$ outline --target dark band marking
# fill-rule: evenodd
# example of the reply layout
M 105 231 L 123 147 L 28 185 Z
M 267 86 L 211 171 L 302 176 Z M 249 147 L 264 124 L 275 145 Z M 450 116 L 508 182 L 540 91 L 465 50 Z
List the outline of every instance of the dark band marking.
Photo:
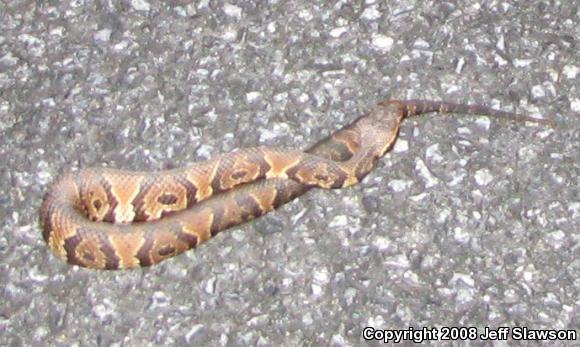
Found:
M 327 151 L 329 151 L 330 155 L 330 159 L 334 161 L 341 162 L 349 160 L 353 155 L 347 145 L 341 142 L 335 141 L 334 141 L 330 143 L 329 144 Z
M 93 230 L 84 228 L 79 228 L 74 236 L 64 239 L 64 248 L 66 252 L 68 262 L 75 265 L 83 266 L 87 266 L 87 262 L 95 262 L 99 257 L 99 255 L 91 253 L 87 253 L 86 250 L 83 250 L 82 258 L 79 258 L 79 247 L 82 243 L 92 239 L 99 245 L 98 249 L 104 257 L 105 265 L 105 269 L 115 270 L 119 268 L 120 259 L 116 255 L 114 247 L 109 242 L 103 233 L 95 233 Z M 96 235 L 97 240 L 93 239 Z
M 332 185 L 332 188 L 341 188 L 349 176 L 349 174 L 341 169 L 342 168 L 337 167 L 336 170 L 333 170 L 332 174 L 334 174 L 334 181 Z
M 64 247 L 67 257 L 67 261 L 71 264 L 76 265 L 83 266 L 83 262 L 77 258 L 76 249 L 77 247 L 84 238 L 78 232 L 75 235 L 64 240 Z
M 241 214 L 241 219 L 244 221 L 248 221 L 260 216 L 264 213 L 259 203 L 255 200 L 253 196 L 247 193 L 243 193 L 241 194 L 236 194 L 234 197 L 236 203 L 240 210 Z
M 178 197 L 173 194 L 169 193 L 163 193 L 163 194 L 157 197 L 157 201 L 161 204 L 166 205 L 171 205 L 175 204 L 178 200 Z
M 189 208 L 194 205 L 197 201 L 196 196 L 198 189 L 194 184 L 187 179 L 187 175 L 185 174 L 174 175 L 173 180 L 185 188 L 186 192 L 186 202 L 187 208 Z
M 265 177 L 267 173 L 271 168 L 267 161 L 265 160 L 264 156 L 258 153 L 253 153 L 253 161 L 258 165 L 259 169 L 259 177 Z
M 211 177 L 210 186 L 214 194 L 225 191 L 222 187 L 222 177 L 230 172 L 232 167 L 234 164 L 233 160 L 227 156 L 223 156 L 219 161 L 213 177 Z
M 147 233 L 145 237 L 145 241 L 137 253 L 136 256 L 139 261 L 140 266 L 149 266 L 153 264 L 153 262 L 150 256 L 150 253 L 154 245 L 154 240 L 151 233 Z
M 97 233 L 99 234 L 98 238 L 101 245 L 100 250 L 105 254 L 106 260 L 106 269 L 119 269 L 120 260 L 116 254 L 115 248 L 113 247 L 104 233 Z
M 238 180 L 243 178 L 249 173 L 245 170 L 240 170 L 235 172 L 234 171 L 231 175 L 231 178 L 234 180 Z
M 173 210 L 166 211 L 168 210 L 163 210 L 162 212 L 161 210 L 160 219 L 162 219 L 171 216 L 181 211 Z
M 178 226 L 175 230 L 175 233 L 178 239 L 182 241 L 187 244 L 189 248 L 195 248 L 198 242 L 198 238 L 194 235 L 182 231 Z
M 103 218 L 103 221 L 111 223 L 115 223 L 115 216 L 114 212 L 118 204 L 118 202 L 114 195 L 112 193 L 112 187 L 106 179 L 102 178 L 99 181 L 104 190 L 106 194 L 107 200 L 109 205 L 109 209 Z
M 154 179 L 153 178 L 145 180 L 141 185 L 141 188 L 139 192 L 135 197 L 131 203 L 134 207 L 135 215 L 133 221 L 136 222 L 144 222 L 148 220 L 149 216 L 146 210 L 145 205 L 145 198 L 155 184 Z
M 286 190 L 282 189 L 283 190 L 277 189 L 276 188 L 274 195 L 274 197 L 272 201 L 272 209 L 274 209 L 282 205 L 288 201 L 289 194 L 290 192 Z M 299 186 L 299 184 L 294 182 L 290 182 L 288 183 L 293 183 Z M 306 188 L 304 189 L 309 189 L 307 188 Z
M 211 236 L 214 237 L 218 233 L 223 230 L 222 225 L 222 224 L 224 217 L 225 207 L 223 206 L 215 206 L 213 209 L 213 218 L 212 223 L 210 229 Z
M 366 159 L 361 160 L 356 166 L 355 170 L 355 174 L 359 182 L 363 180 L 370 172 L 374 167 L 378 159 L 378 156 L 373 154 L 374 153 L 368 153 L 363 157 Z
M 317 160 L 313 159 L 303 165 L 296 166 L 287 170 L 288 177 L 300 183 L 310 186 L 316 186 L 324 188 L 340 188 L 348 177 L 348 173 L 342 170 L 340 166 L 336 163 L 327 161 L 323 159 Z
M 43 238 L 47 244 L 49 241 L 52 231 L 53 227 L 51 219 L 51 216 L 54 212 L 52 206 L 53 205 L 49 205 L 43 204 L 41 209 L 40 218 L 42 226 L 43 226 L 42 231 Z M 45 197 L 45 202 L 47 198 L 48 197 Z

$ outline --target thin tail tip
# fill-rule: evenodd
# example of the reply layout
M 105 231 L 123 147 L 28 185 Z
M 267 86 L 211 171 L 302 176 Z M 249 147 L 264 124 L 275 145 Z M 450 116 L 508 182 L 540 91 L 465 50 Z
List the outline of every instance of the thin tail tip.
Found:
M 537 124 L 549 127 L 555 129 L 559 128 L 559 124 L 556 120 L 552 119 L 537 118 L 535 117 L 517 115 L 522 118 L 523 123 L 524 122 L 528 122 Z
M 415 99 L 405 100 L 390 99 L 381 102 L 382 105 L 391 104 L 397 104 L 401 109 L 405 117 L 409 117 L 416 116 L 421 114 L 433 112 L 445 114 L 452 113 L 465 113 L 469 115 L 475 115 L 486 116 L 496 118 L 502 118 L 509 121 L 528 122 L 546 126 L 555 129 L 560 127 L 559 123 L 553 119 L 547 119 L 534 117 L 513 112 L 503 111 L 493 108 L 485 106 L 453 103 L 444 101 L 416 100 Z

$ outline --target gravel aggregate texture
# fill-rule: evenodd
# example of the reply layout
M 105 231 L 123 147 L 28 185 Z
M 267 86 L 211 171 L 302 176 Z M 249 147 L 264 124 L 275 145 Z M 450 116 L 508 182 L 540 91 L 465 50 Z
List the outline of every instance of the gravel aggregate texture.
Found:
M 580 15 L 577 1 L 281 1 L 136 0 L 114 1 L 0 1 L 0 183 L 4 194 L 0 198 L 0 346 L 142 346 L 147 345 L 250 346 L 379 346 L 383 342 L 362 340 L 363 328 L 390 329 L 458 327 L 518 327 L 579 330 L 580 322 Z M 112 272 L 88 270 L 68 265 L 55 257 L 44 244 L 38 222 L 38 210 L 45 190 L 58 173 L 71 168 L 101 166 L 141 170 L 156 170 L 177 167 L 237 148 L 264 145 L 305 149 L 386 98 L 417 98 L 480 104 L 557 121 L 557 129 L 481 117 L 427 115 L 405 121 L 396 146 L 358 187 L 333 191 L 314 190 L 261 219 L 223 232 L 197 249 L 150 268 Z M 528 341 L 492 342 L 428 342 L 434 345 L 527 345 Z M 578 345 L 578 341 L 559 341 L 560 345 Z

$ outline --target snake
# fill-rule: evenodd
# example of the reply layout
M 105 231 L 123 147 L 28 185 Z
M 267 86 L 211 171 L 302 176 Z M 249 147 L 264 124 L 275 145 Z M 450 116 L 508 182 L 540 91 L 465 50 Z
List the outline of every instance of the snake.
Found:
M 262 146 L 246 148 L 216 156 L 183 168 L 161 171 L 143 172 L 94 167 L 62 172 L 49 186 L 40 207 L 40 221 L 43 237 L 48 246 L 57 256 L 70 264 L 88 268 L 112 270 L 144 267 L 159 263 L 197 246 L 224 230 L 255 219 L 298 197 L 313 188 L 338 189 L 355 185 L 371 172 L 380 158 L 393 147 L 404 118 L 429 113 L 452 113 L 506 118 L 513 121 L 530 122 L 550 125 L 550 121 L 499 110 L 485 106 L 426 100 L 386 100 L 377 104 L 365 114 L 303 151 L 284 148 Z

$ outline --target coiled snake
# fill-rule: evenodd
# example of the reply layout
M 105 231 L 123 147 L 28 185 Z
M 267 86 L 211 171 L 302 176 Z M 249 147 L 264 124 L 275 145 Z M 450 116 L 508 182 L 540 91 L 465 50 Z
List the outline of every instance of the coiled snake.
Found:
M 405 117 L 431 112 L 476 114 L 548 124 L 548 121 L 496 110 L 478 105 L 466 105 L 443 102 L 410 100 L 404 101 L 391 100 L 380 103 L 367 113 L 305 151 L 261 147 L 249 148 L 222 155 L 186 168 L 157 172 L 141 172 L 96 168 L 85 169 L 60 175 L 49 188 L 41 205 L 40 216 L 45 241 L 57 255 L 71 264 L 98 269 L 121 269 L 152 265 L 190 249 L 228 228 L 256 218 L 297 197 L 314 187 L 330 189 L 348 187 L 361 181 L 373 168 L 377 160 L 391 148 L 396 140 L 401 123 Z

